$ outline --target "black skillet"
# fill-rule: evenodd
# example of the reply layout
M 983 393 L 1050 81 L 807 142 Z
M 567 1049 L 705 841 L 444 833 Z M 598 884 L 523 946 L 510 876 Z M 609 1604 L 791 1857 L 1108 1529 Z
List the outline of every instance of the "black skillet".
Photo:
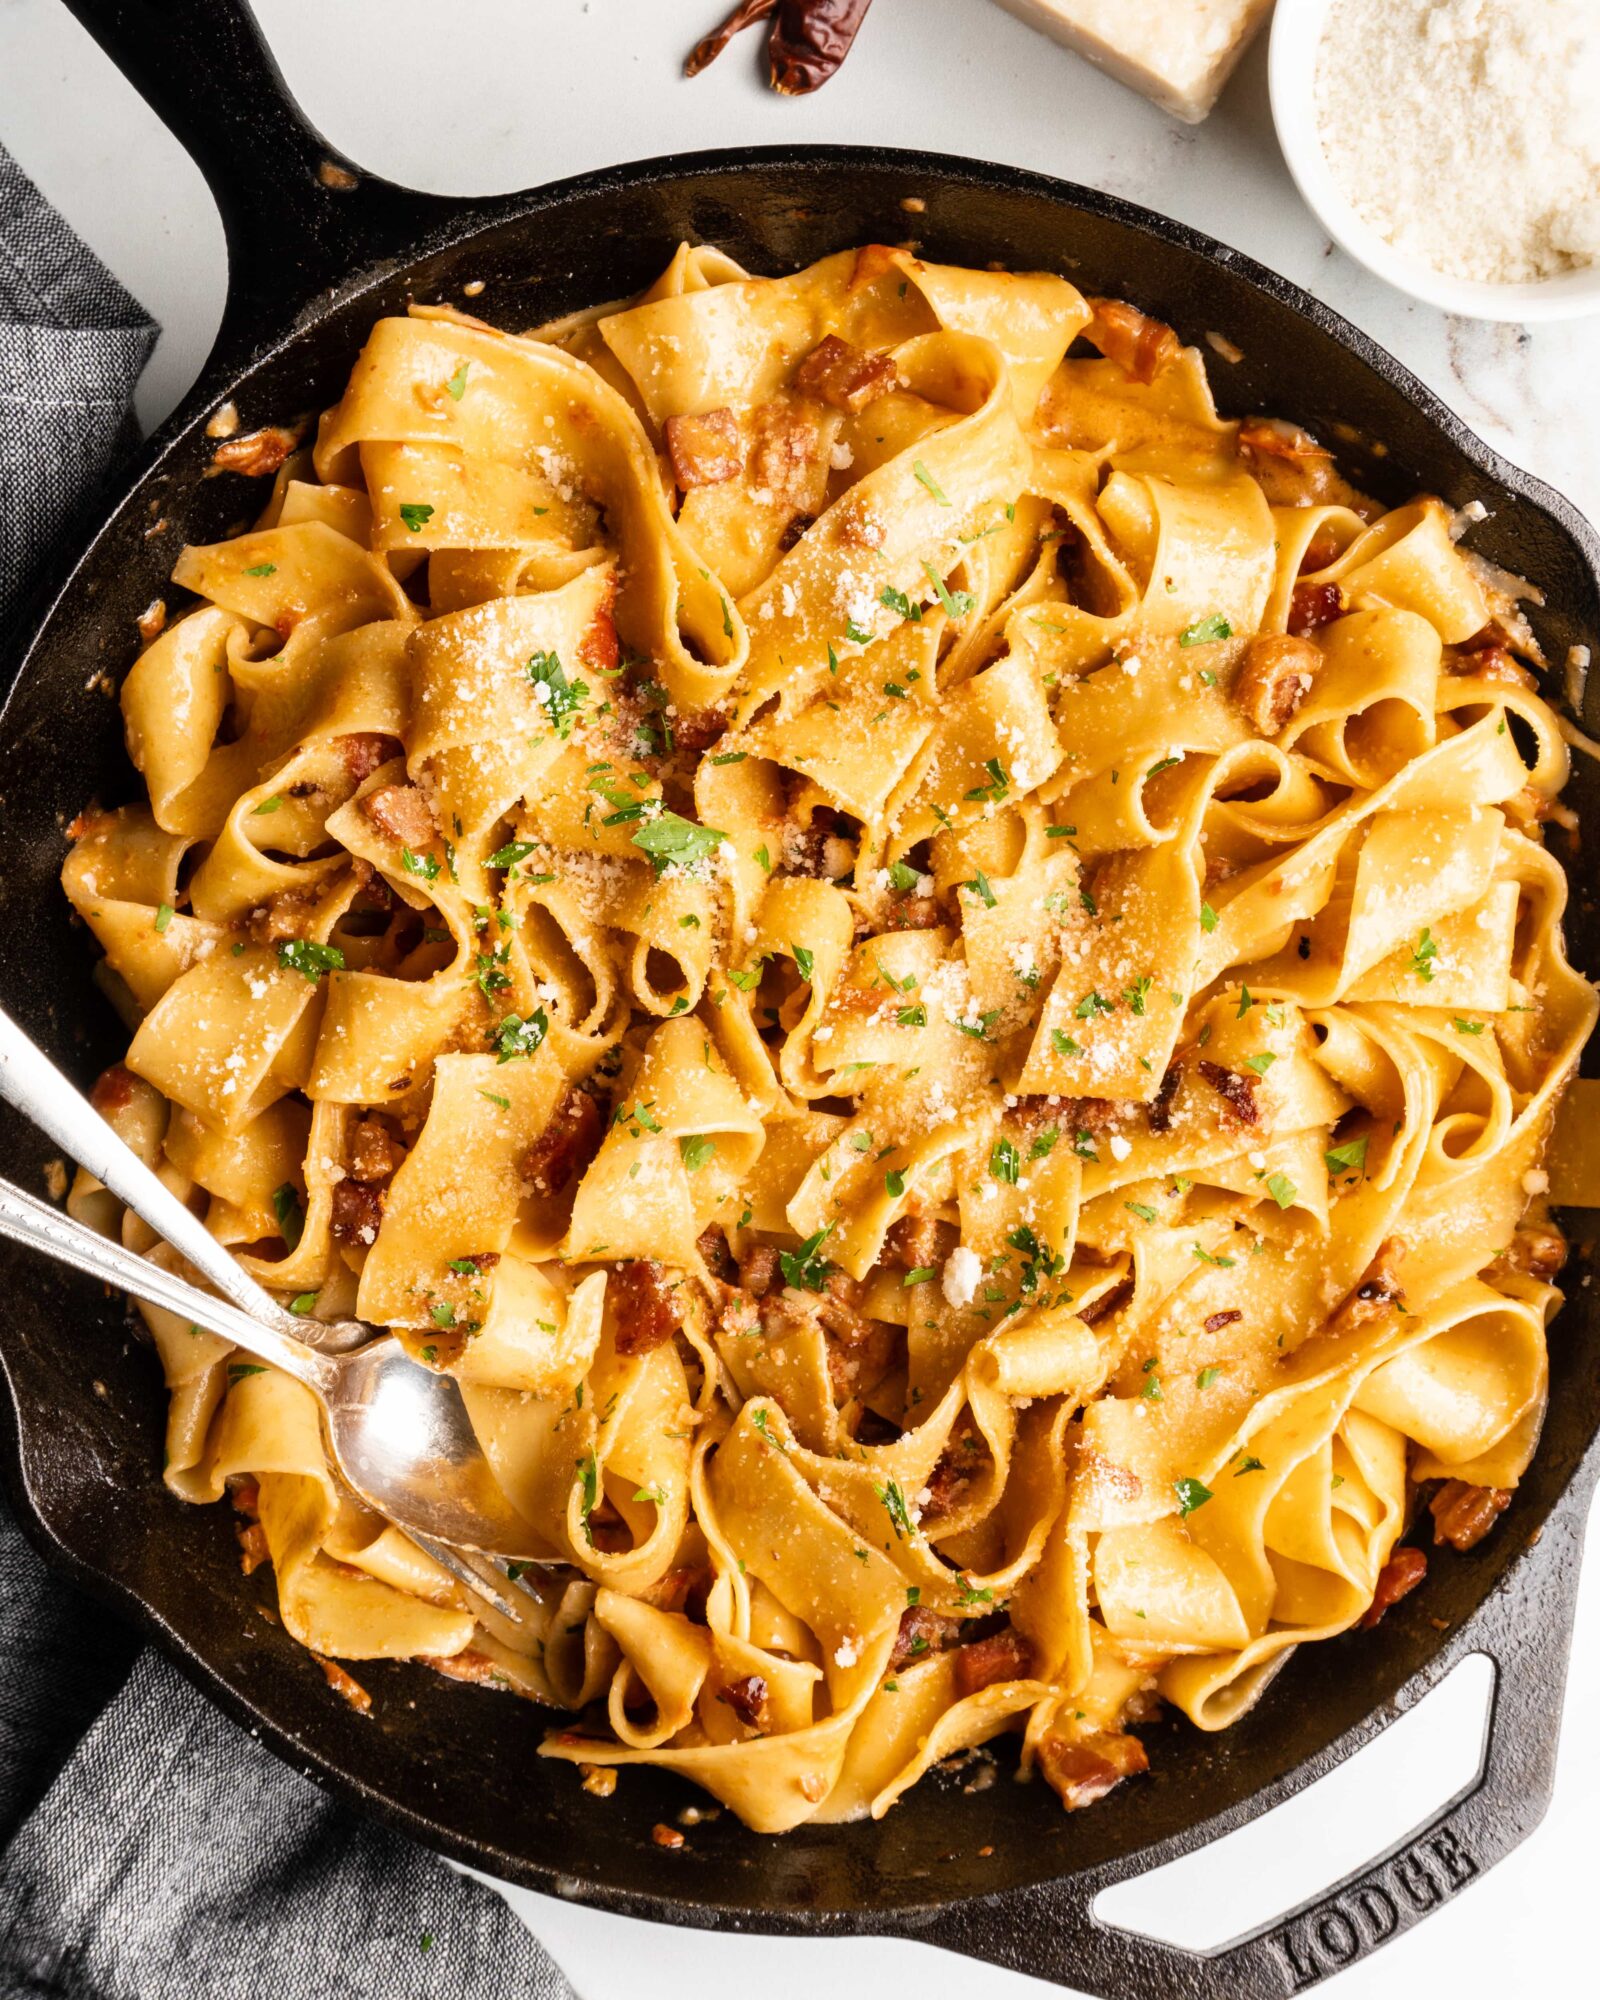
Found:
M 1583 1523 L 1600 1456 L 1600 1309 L 1578 1288 L 1554 1329 L 1552 1409 L 1538 1456 L 1499 1530 L 1470 1555 L 1435 1558 L 1427 1583 L 1373 1631 L 1306 1649 L 1245 1721 L 1218 1737 L 1176 1725 L 1152 1732 L 1152 1774 L 1069 1818 L 1043 1786 L 934 1776 L 880 1823 L 756 1838 L 726 1813 L 668 1853 L 649 1838 L 690 1796 L 674 1780 L 638 1771 L 602 1802 L 534 1754 L 547 1717 L 405 1666 L 362 1670 L 377 1699 L 373 1721 L 331 1698 L 312 1662 L 251 1606 L 270 1601 L 270 1579 L 243 1583 L 225 1511 L 184 1509 L 159 1484 L 163 1402 L 152 1357 L 131 1338 L 123 1310 L 79 1280 L 8 1249 L 0 1255 L 13 1306 L 0 1320 L 4 1473 L 32 1540 L 51 1562 L 162 1645 L 195 1682 L 299 1769 L 436 1847 L 495 1875 L 640 1917 L 716 1928 L 909 1936 L 1117 2000 L 1246 2000 L 1300 1990 L 1416 1921 L 1521 1841 L 1549 1803 Z M 1285 413 L 1340 441 L 1357 480 L 1394 500 L 1420 488 L 1489 507 L 1473 546 L 1545 588 L 1534 622 L 1552 661 L 1600 633 L 1600 542 L 1567 503 L 1493 454 L 1388 355 L 1318 302 L 1222 245 L 1114 198 L 1009 168 L 874 148 L 764 149 L 647 161 L 488 203 L 434 199 L 358 174 L 305 125 L 242 7 L 214 0 L 71 0 L 80 18 L 195 156 L 226 223 L 231 291 L 216 348 L 192 396 L 150 444 L 32 630 L 8 635 L 0 727 L 0 1001 L 85 1081 L 124 1044 L 88 979 L 92 952 L 56 888 L 66 821 L 90 799 L 133 795 L 110 687 L 135 655 L 134 618 L 164 584 L 180 546 L 228 533 L 258 505 L 258 489 L 235 476 L 207 479 L 206 417 L 232 397 L 249 427 L 333 401 L 370 322 L 413 299 L 458 301 L 513 329 L 644 286 L 682 238 L 718 243 L 756 271 L 783 272 L 844 246 L 914 234 L 940 260 L 1062 270 L 1087 290 L 1127 294 L 1198 342 L 1215 329 L 1244 352 L 1213 372 L 1224 411 Z M 1497 1691 L 1481 1779 L 1398 1849 L 1285 1919 L 1205 1956 L 1104 1927 L 1091 1912 L 1100 1889 L 1204 1844 L 1327 1772 L 1477 1650 L 1495 1658 Z M 0 1155 L 16 1178 L 39 1185 L 45 1150 L 13 1122 L 0 1128 Z M 1571 926 L 1579 961 L 1600 970 L 1593 907 L 1580 901 Z

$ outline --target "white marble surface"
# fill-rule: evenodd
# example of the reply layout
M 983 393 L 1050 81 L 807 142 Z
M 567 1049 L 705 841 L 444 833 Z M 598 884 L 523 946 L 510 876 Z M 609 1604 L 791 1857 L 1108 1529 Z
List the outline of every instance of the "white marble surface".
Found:
M 725 0 L 260 0 L 259 12 L 292 86 L 331 139 L 368 167 L 438 192 L 501 192 L 619 160 L 717 144 L 863 140 L 986 156 L 1094 184 L 1179 217 L 1243 249 L 1319 294 L 1388 345 L 1507 456 L 1549 479 L 1600 520 L 1600 319 L 1523 331 L 1450 319 L 1399 297 L 1332 249 L 1289 185 L 1270 129 L 1260 45 L 1202 128 L 1179 127 L 983 0 L 878 0 L 847 68 L 815 99 L 784 102 L 761 89 L 749 40 L 692 86 L 676 74 L 683 49 L 719 15 Z M 196 373 L 220 313 L 224 279 L 220 225 L 196 170 L 56 0 L 0 0 L 0 138 L 166 329 L 141 393 L 141 415 L 157 421 Z M 1339 2000 L 1430 1990 L 1463 1997 L 1593 1990 L 1584 1943 L 1600 1825 L 1600 1719 L 1583 1694 L 1600 1682 L 1600 1563 L 1583 1592 L 1556 1803 L 1541 1829 L 1491 1877 L 1386 1950 L 1333 1981 Z M 1123 1917 L 1201 1945 L 1268 1917 L 1386 1846 L 1461 1785 L 1473 1768 L 1484 1686 L 1463 1673 L 1406 1725 L 1308 1795 L 1138 1893 Z M 763 2000 L 806 2000 L 825 1982 L 834 2000 L 861 2000 L 913 1980 L 934 1996 L 959 1990 L 973 2000 L 1045 2000 L 1049 1987 L 893 1942 L 730 1938 L 644 1926 L 514 1891 L 513 1901 L 570 1971 L 586 2000 L 702 2000 L 707 1991 L 759 1990 Z M 418 1920 L 449 1951 L 448 1895 Z

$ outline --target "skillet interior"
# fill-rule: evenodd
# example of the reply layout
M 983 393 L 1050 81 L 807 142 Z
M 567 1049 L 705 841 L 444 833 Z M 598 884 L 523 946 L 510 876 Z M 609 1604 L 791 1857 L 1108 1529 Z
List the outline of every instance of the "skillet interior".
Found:
M 182 1508 L 158 1481 L 164 1402 L 153 1357 L 133 1336 L 123 1308 L 67 1274 L 0 1247 L 15 1304 L 0 1326 L 0 1351 L 20 1415 L 21 1450 L 0 1452 L 33 1536 L 57 1562 L 158 1636 L 190 1674 L 297 1764 L 457 1855 L 502 1876 L 669 1921 L 817 1930 L 920 1928 L 942 1906 L 1087 1872 L 1095 1883 L 1178 1852 L 1318 1774 L 1413 1699 L 1486 1632 L 1486 1599 L 1529 1601 L 1528 1541 L 1559 1507 L 1535 1611 L 1554 1639 L 1542 1686 L 1520 1685 L 1522 1727 L 1553 1752 L 1550 1675 L 1557 1676 L 1600 1403 L 1600 1308 L 1577 1290 L 1554 1329 L 1552 1410 L 1541 1449 L 1502 1529 L 1470 1555 L 1436 1563 L 1427 1584 L 1380 1628 L 1307 1649 L 1246 1721 L 1214 1738 L 1174 1725 L 1153 1732 L 1151 1777 L 1070 1818 L 1043 1787 L 1004 1783 L 964 1796 L 970 1777 L 933 1777 L 882 1823 L 756 1839 L 725 1814 L 673 1855 L 652 1845 L 649 1829 L 688 1802 L 689 1790 L 654 1772 L 630 1772 L 604 1803 L 534 1755 L 548 1717 L 405 1666 L 361 1668 L 376 1708 L 365 1721 L 329 1695 L 312 1661 L 249 1605 L 271 1601 L 270 1577 L 243 1583 L 226 1511 Z M 905 195 L 927 201 L 912 226 L 930 257 L 1061 270 L 1086 290 L 1125 293 L 1196 341 L 1215 328 L 1244 350 L 1241 363 L 1211 367 L 1224 412 L 1280 412 L 1338 440 L 1354 478 L 1394 501 L 1421 487 L 1492 510 L 1472 545 L 1545 588 L 1534 622 L 1553 660 L 1600 630 L 1595 538 L 1564 503 L 1498 460 L 1395 364 L 1301 294 L 1218 245 L 1103 196 L 1014 171 L 916 155 L 813 148 L 662 162 L 598 175 L 470 214 L 474 229 L 453 242 L 442 228 L 415 264 L 353 280 L 234 382 L 215 378 L 164 435 L 44 622 L 0 719 L 0 1001 L 85 1083 L 126 1041 L 88 981 L 92 950 L 56 888 L 67 820 L 87 802 L 133 795 L 113 690 L 136 651 L 133 624 L 186 540 L 209 541 L 242 525 L 258 494 L 234 476 L 206 480 L 205 410 L 234 392 L 247 427 L 332 401 L 369 323 L 407 300 L 458 300 L 467 279 L 487 281 L 471 309 L 514 328 L 644 285 L 682 237 L 718 243 L 758 272 L 781 272 L 851 243 L 906 235 Z M 15 1179 L 37 1187 L 46 1148 L 5 1113 L 0 1152 Z M 1575 962 L 1600 970 L 1600 928 L 1582 896 L 1568 919 Z M 996 1944 L 977 1918 L 947 1941 L 1047 1973 L 1051 1966 Z M 1054 1970 L 1099 1990 L 1099 1974 L 1082 1961 Z M 1580 811 L 1593 787 L 1584 768 L 1574 786 Z

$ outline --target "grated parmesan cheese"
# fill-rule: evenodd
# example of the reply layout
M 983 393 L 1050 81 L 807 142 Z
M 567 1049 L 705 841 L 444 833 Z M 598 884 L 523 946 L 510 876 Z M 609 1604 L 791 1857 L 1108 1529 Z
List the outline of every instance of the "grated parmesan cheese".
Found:
M 1511 285 L 1545 278 L 1600 260 L 1600 8 L 1584 0 L 1333 0 L 1319 54 L 1316 82 L 1317 121 L 1329 166 L 1340 189 L 1365 221 L 1399 250 L 1448 277 Z

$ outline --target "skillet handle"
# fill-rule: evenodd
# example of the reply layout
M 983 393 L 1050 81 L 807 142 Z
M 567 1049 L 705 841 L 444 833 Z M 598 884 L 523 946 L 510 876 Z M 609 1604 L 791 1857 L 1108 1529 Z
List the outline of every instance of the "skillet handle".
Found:
M 298 306 L 385 256 L 398 256 L 460 204 L 367 175 L 323 139 L 297 106 L 246 0 L 65 0 L 68 7 L 196 162 L 219 208 L 230 263 L 228 298 L 212 361 L 243 361 L 254 353 L 266 332 L 282 332 L 286 304 Z
M 1535 1544 L 1513 1559 L 1488 1600 L 1403 1691 L 1407 1706 L 1470 1654 L 1484 1651 L 1494 1662 L 1495 1676 L 1481 1777 L 1469 1791 L 1372 1863 L 1262 1929 L 1213 1951 L 1193 1951 L 1102 1923 L 1092 1907 L 1101 1890 L 1203 1844 L 1181 1836 L 1162 1847 L 1032 1889 L 945 1907 L 928 1922 L 886 1926 L 905 1935 L 1109 2000 L 1288 2000 L 1354 1963 L 1420 1921 L 1516 1848 L 1541 1821 L 1551 1798 L 1591 1469 L 1581 1468 Z M 1269 1798 L 1236 1808 L 1212 1833 L 1231 1831 L 1295 1788 L 1289 1784 Z M 1326 1769 L 1373 1731 L 1369 1727 L 1325 1760 Z

